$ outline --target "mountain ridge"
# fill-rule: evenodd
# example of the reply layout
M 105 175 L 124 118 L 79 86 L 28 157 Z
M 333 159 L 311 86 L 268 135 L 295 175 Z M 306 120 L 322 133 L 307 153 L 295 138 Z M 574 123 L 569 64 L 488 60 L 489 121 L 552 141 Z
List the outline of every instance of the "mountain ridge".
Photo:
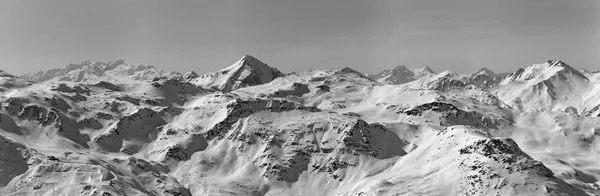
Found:
M 184 195 L 527 195 L 600 195 L 598 154 L 600 126 L 600 74 L 577 72 L 563 61 L 549 61 L 504 74 L 497 74 L 485 67 L 469 75 L 446 71 L 434 74 L 432 69 L 399 67 L 399 76 L 411 76 L 405 84 L 386 84 L 350 68 L 308 70 L 303 72 L 286 74 L 247 54 L 231 65 L 212 73 L 165 74 L 153 67 L 130 66 L 121 60 L 106 63 L 90 61 L 69 65 L 51 72 L 30 76 L 41 81 L 24 85 L 5 85 L 0 97 L 0 195 Z M 12 84 L 25 79 L 0 72 L 0 84 Z

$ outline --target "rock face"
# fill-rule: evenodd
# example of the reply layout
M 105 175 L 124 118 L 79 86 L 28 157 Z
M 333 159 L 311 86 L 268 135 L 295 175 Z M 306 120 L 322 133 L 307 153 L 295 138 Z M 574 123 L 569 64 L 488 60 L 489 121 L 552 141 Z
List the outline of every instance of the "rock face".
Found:
M 477 112 L 471 111 L 465 111 L 458 108 L 451 104 L 440 102 L 433 102 L 431 103 L 423 104 L 409 110 L 403 111 L 398 111 L 398 113 L 403 113 L 410 116 L 427 116 L 432 113 L 436 113 L 441 115 L 441 119 L 440 124 L 444 126 L 457 125 L 467 125 L 476 127 L 481 128 L 491 128 L 496 129 L 500 126 L 509 122 L 505 119 L 495 119 L 492 117 L 487 117 Z
M 191 77 L 190 82 L 194 84 L 208 89 L 212 89 L 224 91 L 229 91 L 245 87 L 268 83 L 275 79 L 275 78 L 284 76 L 285 75 L 275 68 L 270 67 L 266 64 L 255 58 L 249 55 L 246 55 L 232 65 L 217 72 L 211 73 L 197 77 Z
M 159 130 L 156 128 L 167 123 L 167 122 L 158 115 L 158 113 L 148 108 L 142 108 L 131 114 L 120 118 L 115 127 L 110 130 L 106 133 L 99 136 L 93 140 L 104 149 L 111 152 L 119 152 L 123 147 L 123 140 L 131 141 L 139 144 L 138 142 L 148 143 L 156 138 Z

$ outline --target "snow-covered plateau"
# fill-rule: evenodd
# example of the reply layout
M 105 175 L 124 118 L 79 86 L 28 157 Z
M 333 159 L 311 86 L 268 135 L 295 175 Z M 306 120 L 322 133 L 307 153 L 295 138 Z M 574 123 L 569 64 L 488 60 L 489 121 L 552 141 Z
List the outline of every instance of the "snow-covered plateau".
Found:
M 485 67 L 472 74 L 461 74 L 448 71 L 437 73 L 428 67 L 414 68 L 403 65 L 374 74 L 364 74 L 347 67 L 333 70 L 309 70 L 299 73 L 284 73 L 247 54 L 232 65 L 208 74 L 167 72 L 152 66 L 130 65 L 121 60 L 106 63 L 88 61 L 55 69 L 17 76 L 0 71 L 0 196 L 69 195 L 119 196 L 124 195 L 167 195 L 171 196 L 202 195 L 348 195 L 357 196 L 380 195 L 600 195 L 600 71 L 577 70 L 559 59 L 523 67 L 510 73 L 495 73 Z

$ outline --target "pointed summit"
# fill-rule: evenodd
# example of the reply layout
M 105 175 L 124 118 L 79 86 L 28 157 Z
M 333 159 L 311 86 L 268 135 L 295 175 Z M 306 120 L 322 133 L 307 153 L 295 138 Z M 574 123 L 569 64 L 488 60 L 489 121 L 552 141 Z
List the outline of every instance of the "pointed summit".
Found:
M 423 71 L 421 72 L 426 72 L 434 74 L 436 73 L 428 66 L 424 66 L 426 67 L 423 67 L 415 70 Z
M 244 87 L 258 85 L 268 83 L 276 78 L 284 76 L 278 69 L 270 67 L 265 63 L 250 55 L 244 55 L 242 58 L 230 66 L 217 72 L 210 73 L 190 80 L 189 82 L 205 88 L 210 88 L 215 90 L 230 91 Z
M 259 61 L 261 64 L 260 60 L 259 60 L 253 56 L 248 54 L 244 55 L 239 61 L 251 62 L 255 61 Z
M 485 75 L 488 76 L 493 77 L 497 75 L 496 73 L 488 69 L 488 68 L 483 67 L 479 69 L 474 75 L 475 76 L 481 75 Z

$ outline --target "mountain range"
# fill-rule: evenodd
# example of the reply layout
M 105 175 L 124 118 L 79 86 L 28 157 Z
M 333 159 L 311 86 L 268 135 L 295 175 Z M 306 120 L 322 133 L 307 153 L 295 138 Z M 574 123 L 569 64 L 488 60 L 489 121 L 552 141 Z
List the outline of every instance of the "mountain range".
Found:
M 0 70 L 0 195 L 350 195 L 600 195 L 600 155 L 600 72 L 575 69 L 563 61 L 553 60 L 527 66 L 508 73 L 496 73 L 485 67 L 467 75 L 446 71 L 437 73 L 428 67 L 414 68 L 402 65 L 373 74 L 364 74 L 347 67 L 330 70 L 308 70 L 298 73 L 284 73 L 250 55 L 245 55 L 233 64 L 215 72 L 205 74 L 168 72 L 152 66 L 130 65 L 121 60 L 106 63 L 89 61 L 16 77 Z

